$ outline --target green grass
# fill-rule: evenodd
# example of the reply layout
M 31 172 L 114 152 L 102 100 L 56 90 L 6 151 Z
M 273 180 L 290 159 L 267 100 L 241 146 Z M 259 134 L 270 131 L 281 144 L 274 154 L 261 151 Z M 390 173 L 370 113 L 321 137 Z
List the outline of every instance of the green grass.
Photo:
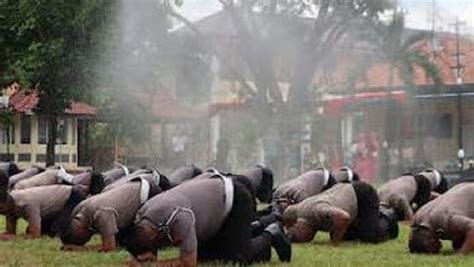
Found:
M 402 225 L 401 234 L 397 240 L 375 245 L 371 245 L 354 242 L 346 242 L 337 247 L 332 247 L 329 243 L 328 235 L 324 233 L 319 233 L 314 241 L 308 244 L 294 246 L 292 263 L 283 266 L 322 266 L 347 267 L 352 266 L 356 267 L 377 266 L 387 267 L 394 266 L 427 266 L 431 267 L 440 266 L 474 266 L 474 253 L 470 256 L 461 256 L 453 253 L 449 242 L 445 242 L 442 254 L 434 256 L 430 255 L 412 255 L 407 252 L 408 225 Z M 110 253 L 70 252 L 63 252 L 59 251 L 60 243 L 58 239 L 44 238 L 37 240 L 0 241 L 0 266 L 123 266 L 128 258 L 127 252 L 121 251 Z M 272 262 L 261 266 L 281 266 L 274 254 Z M 171 257 L 177 255 L 175 250 L 162 253 L 164 257 Z M 0 228 L 4 230 L 4 222 L 3 217 L 0 221 Z M 24 230 L 25 226 L 22 222 L 20 231 Z M 99 243 L 98 239 L 94 238 L 93 243 Z

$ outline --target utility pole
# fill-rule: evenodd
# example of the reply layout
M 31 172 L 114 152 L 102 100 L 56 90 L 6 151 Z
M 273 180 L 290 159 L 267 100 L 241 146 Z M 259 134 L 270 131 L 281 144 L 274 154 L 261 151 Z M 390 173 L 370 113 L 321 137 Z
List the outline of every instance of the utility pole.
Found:
M 454 25 L 456 34 L 456 53 L 452 54 L 455 59 L 455 65 L 450 68 L 456 70 L 457 87 L 458 91 L 457 99 L 458 99 L 457 103 L 458 113 L 458 154 L 457 154 L 459 161 L 459 166 L 461 171 L 465 170 L 464 169 L 464 162 L 465 152 L 463 146 L 463 115 L 462 98 L 462 94 L 463 82 L 462 75 L 465 65 L 462 64 L 461 59 L 465 54 L 461 52 L 460 47 L 460 28 L 464 23 L 457 19 Z
M 435 41 L 436 14 L 436 0 L 432 0 L 431 7 L 431 13 L 432 11 L 431 18 L 431 47 L 433 59 L 435 60 L 437 55 L 437 45 Z
M 456 58 L 456 64 L 450 68 L 457 70 L 456 71 L 457 84 L 461 84 L 463 83 L 462 78 L 462 73 L 466 66 L 462 64 L 461 59 L 466 55 L 460 51 L 460 27 L 466 24 L 463 22 L 459 21 L 459 19 L 456 19 L 456 21 L 454 25 L 455 29 L 456 37 L 456 53 L 452 54 L 452 56 Z

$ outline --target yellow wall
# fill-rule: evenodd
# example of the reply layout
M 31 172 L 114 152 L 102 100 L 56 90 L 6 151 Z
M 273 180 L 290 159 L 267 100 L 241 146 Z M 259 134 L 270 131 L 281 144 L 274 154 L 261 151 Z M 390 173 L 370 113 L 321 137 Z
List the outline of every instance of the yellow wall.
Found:
M 20 114 L 15 115 L 15 143 L 10 145 L 10 154 L 13 154 L 15 163 L 22 169 L 24 169 L 34 165 L 44 166 L 46 163 L 37 161 L 37 155 L 46 155 L 46 144 L 38 144 L 38 117 L 35 115 L 31 115 L 31 144 L 20 144 Z M 66 117 L 67 124 L 68 144 L 61 145 L 57 144 L 55 149 L 56 155 L 65 154 L 69 155 L 69 162 L 56 162 L 57 164 L 61 163 L 66 169 L 78 169 L 77 160 L 77 118 L 71 117 Z M 19 161 L 19 154 L 31 154 L 31 161 Z M 0 152 L 5 155 L 8 151 L 7 144 L 0 144 Z M 75 142 L 71 144 L 72 140 Z

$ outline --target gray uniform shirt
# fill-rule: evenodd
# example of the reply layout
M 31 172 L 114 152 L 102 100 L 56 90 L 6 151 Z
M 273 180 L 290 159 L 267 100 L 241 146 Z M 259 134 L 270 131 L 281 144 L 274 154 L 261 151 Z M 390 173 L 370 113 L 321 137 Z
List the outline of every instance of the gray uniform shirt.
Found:
M 15 204 L 16 209 L 15 212 L 16 216 L 27 219 L 31 223 L 40 225 L 42 218 L 46 218 L 54 215 L 61 211 L 69 199 L 72 191 L 72 187 L 67 185 L 47 185 L 49 186 L 34 187 L 22 190 L 13 190 L 10 194 Z
M 263 178 L 263 171 L 261 167 L 255 167 L 250 169 L 243 171 L 242 174 L 243 175 L 247 177 L 248 177 L 252 184 L 256 191 L 257 190 L 258 190 L 262 182 Z
M 23 180 L 31 178 L 31 177 L 40 173 L 41 169 L 37 167 L 32 167 L 30 168 L 25 170 L 17 174 L 10 177 L 9 180 L 9 187 L 11 188 L 17 183 Z
M 112 169 L 102 173 L 102 174 L 104 177 L 104 182 L 106 186 L 109 185 L 123 177 L 127 175 L 127 173 L 124 167 L 119 167 Z
M 224 182 L 220 179 L 209 179 L 191 180 L 156 196 L 146 202 L 137 214 L 137 220 L 147 219 L 156 225 L 165 224 L 177 209 L 174 219 L 170 222 L 169 226 L 173 236 L 179 236 L 182 241 L 178 244 L 182 254 L 186 254 L 196 250 L 198 242 L 205 242 L 215 235 L 220 229 L 225 219 L 225 191 Z
M 189 166 L 185 166 L 177 169 L 167 176 L 169 180 L 172 187 L 174 187 L 182 183 L 195 177 L 195 167 L 191 165 Z
M 141 178 L 145 179 L 150 185 L 151 187 L 153 183 L 156 187 L 158 185 L 160 181 L 160 177 L 158 173 L 149 172 L 149 170 L 139 170 L 127 176 L 125 176 L 118 180 L 107 186 L 103 189 L 104 192 L 112 189 L 118 186 L 120 186 L 130 181 L 130 179 Z
M 85 173 L 78 174 L 73 177 L 72 182 L 73 184 L 78 185 L 90 186 L 91 182 L 92 174 L 91 172 L 83 172 Z
M 427 226 L 436 231 L 441 229 L 443 234 L 446 234 L 440 238 L 446 239 L 450 239 L 450 237 L 446 235 L 448 227 L 448 223 L 451 216 L 455 215 L 462 216 L 472 219 L 474 219 L 474 183 L 463 183 L 455 186 L 445 193 L 420 208 L 414 215 L 414 224 Z
M 26 179 L 19 182 L 14 185 L 14 189 L 19 190 L 34 187 L 49 185 L 52 185 L 57 183 L 57 175 L 59 171 L 58 169 L 48 169 L 43 172 Z
M 378 191 L 379 198 L 381 203 L 386 204 L 390 206 L 398 205 L 400 199 L 406 200 L 409 204 L 413 200 L 417 192 L 417 183 L 412 175 L 406 175 L 401 177 L 394 179 L 386 183 L 379 188 Z
M 337 184 L 320 194 L 310 197 L 299 203 L 291 206 L 285 210 L 284 214 L 285 218 L 290 212 L 296 218 L 301 218 L 305 219 L 320 230 L 329 231 L 332 226 L 332 220 L 330 213 L 334 208 L 341 209 L 348 213 L 351 219 L 351 223 L 357 216 L 358 209 L 357 206 L 357 197 L 354 188 L 351 184 Z
M 324 176 L 324 171 L 320 169 L 306 172 L 299 176 L 278 187 L 275 191 L 273 195 L 274 199 L 283 198 L 287 198 L 293 200 L 296 204 L 304 200 L 309 197 L 316 195 L 322 192 L 324 187 L 326 186 Z
M 93 228 L 105 236 L 115 235 L 120 230 L 130 225 L 133 221 L 135 215 L 141 204 L 140 199 L 141 182 L 137 181 L 122 184 L 100 194 L 91 197 L 81 202 L 72 212 L 72 216 L 78 218 L 84 226 Z

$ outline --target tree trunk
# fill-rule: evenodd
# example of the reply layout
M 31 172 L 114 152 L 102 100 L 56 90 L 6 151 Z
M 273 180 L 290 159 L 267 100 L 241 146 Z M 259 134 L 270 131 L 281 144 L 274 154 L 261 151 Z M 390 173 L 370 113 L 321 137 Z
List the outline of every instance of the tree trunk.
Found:
M 46 166 L 53 166 L 55 163 L 55 148 L 57 136 L 57 124 L 58 124 L 57 120 L 57 116 L 53 115 L 49 116 L 48 117 L 48 138 L 46 152 Z

